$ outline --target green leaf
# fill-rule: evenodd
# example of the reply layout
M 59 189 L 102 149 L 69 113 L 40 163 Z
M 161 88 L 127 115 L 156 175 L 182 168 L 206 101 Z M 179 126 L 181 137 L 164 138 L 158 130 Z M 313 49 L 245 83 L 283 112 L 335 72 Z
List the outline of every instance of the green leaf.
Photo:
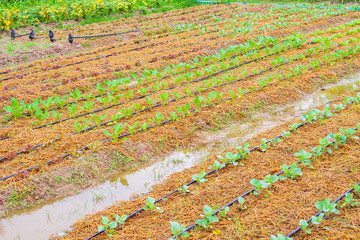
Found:
M 203 209 L 204 212 L 206 216 L 207 216 L 211 215 L 212 211 L 212 208 L 206 205 L 205 205 Z
M 98 232 L 104 231 L 104 226 L 100 225 L 99 227 L 98 225 Z
M 105 217 L 106 216 L 102 216 L 102 223 L 104 224 L 108 224 L 110 222 L 109 218 Z
M 112 229 L 117 227 L 118 223 L 114 221 L 112 221 L 111 223 L 110 221 L 109 228 L 113 228 Z

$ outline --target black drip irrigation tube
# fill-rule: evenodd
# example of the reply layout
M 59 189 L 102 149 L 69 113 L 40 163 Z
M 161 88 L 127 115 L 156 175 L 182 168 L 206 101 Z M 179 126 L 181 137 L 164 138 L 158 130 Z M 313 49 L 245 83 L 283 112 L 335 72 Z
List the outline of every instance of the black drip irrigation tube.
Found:
M 351 193 L 354 189 L 355 188 L 350 188 L 350 189 L 341 195 L 330 204 L 335 204 L 341 200 L 342 198 L 346 196 L 346 194 Z M 286 236 L 286 237 L 290 237 L 302 229 L 301 227 L 297 227 L 296 229 Z M 313 215 L 313 217 L 318 217 L 322 212 L 323 214 L 323 211 L 319 211 L 317 214 Z M 312 217 L 311 217 L 305 222 L 309 223 L 311 221 Z M 359 185 L 360 185 L 360 181 L 359 183 L 356 184 Z M 355 129 L 356 131 L 356 128 Z
M 155 201 L 154 203 L 156 203 L 167 198 L 177 192 L 179 190 L 175 190 L 171 192 L 156 200 Z M 236 202 L 237 202 L 239 197 L 224 206 L 213 213 L 212 215 L 216 214 L 226 207 L 230 206 Z M 309 123 L 311 122 L 309 120 L 298 125 L 295 129 L 290 130 L 288 131 L 292 132 Z M 145 210 L 142 208 L 134 212 L 129 215 L 126 219 L 126 220 L 143 211 Z M 182 233 L 187 231 L 197 225 L 195 223 L 177 235 L 175 238 L 181 235 Z M 89 240 L 95 237 L 104 232 L 106 231 L 104 230 L 98 232 L 85 240 Z M 241 195 L 240 196 L 240 197 L 244 197 L 249 194 L 255 190 L 256 190 L 256 187 L 252 189 Z M 283 137 L 283 133 L 266 142 L 266 144 L 267 144 L 276 139 Z M 216 170 L 212 170 L 206 173 L 205 173 L 204 177 L 216 172 Z M 192 180 L 183 186 L 188 186 L 192 184 L 197 182 L 196 180 Z M 259 145 L 249 150 L 249 152 L 251 152 L 259 148 L 261 146 Z M 279 172 L 275 175 L 277 176 L 283 173 L 285 171 L 283 170 Z M 298 164 L 302 161 L 300 160 L 296 163 Z M 333 143 L 334 142 L 330 142 L 327 146 Z M 231 163 L 225 163 L 225 166 L 229 164 Z M 354 101 L 352 101 L 348 104 L 350 104 Z M 334 109 L 333 111 L 330 112 L 334 112 Z
M 191 113 L 201 109 L 204 108 L 218 104 L 224 102 L 231 100 L 233 99 L 231 98 L 226 98 L 226 99 L 206 105 L 201 106 L 201 107 L 190 110 L 188 113 Z M 36 168 L 40 167 L 40 165 L 37 165 L 32 167 L 13 174 L 2 178 L 0 178 L 0 181 L 2 181 L 17 175 L 21 173 L 27 172 Z M 136 133 L 150 129 L 160 125 L 161 125 L 165 124 L 173 120 L 168 119 L 168 120 L 163 121 L 158 124 L 155 124 L 146 128 L 145 130 L 141 129 L 140 129 L 133 133 Z M 255 89 L 244 93 L 245 94 L 240 94 L 235 97 L 236 98 L 240 96 L 252 93 L 252 92 L 260 90 L 266 87 L 275 83 L 277 82 L 273 82 L 260 87 L 259 87 Z M 131 135 L 130 133 L 125 133 L 125 134 L 118 136 L 117 139 L 118 139 Z M 89 146 L 86 146 L 76 151 L 81 152 L 90 148 Z M 292 77 L 296 75 L 296 74 L 294 74 L 287 77 L 284 77 L 278 81 L 282 81 Z M 113 138 L 109 138 L 102 141 L 100 141 L 100 143 L 104 143 L 113 140 Z M 71 155 L 72 155 L 72 153 L 68 153 L 64 155 L 59 157 L 60 158 L 65 158 Z M 51 163 L 55 160 L 50 160 L 44 163 L 48 164 Z M 305 70 L 310 70 L 314 68 L 312 67 Z M 325 63 L 321 64 L 320 65 L 320 66 L 325 65 Z M 235 81 L 239 81 L 242 79 L 237 79 L 239 80 L 235 80 Z M 299 74 L 305 71 L 302 71 L 298 73 Z M 182 115 L 178 116 L 176 117 L 181 117 Z M 162 104 L 157 104 L 158 106 Z M 353 101 L 349 102 L 352 103 Z M 156 105 L 152 106 L 155 107 Z M 255 74 L 250 74 L 253 75 Z M 138 111 L 139 112 L 142 110 Z

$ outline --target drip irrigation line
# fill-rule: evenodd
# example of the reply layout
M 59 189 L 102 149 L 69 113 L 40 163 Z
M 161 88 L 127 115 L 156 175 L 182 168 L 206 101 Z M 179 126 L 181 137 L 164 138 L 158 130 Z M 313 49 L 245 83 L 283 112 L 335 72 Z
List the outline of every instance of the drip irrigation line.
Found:
M 9 138 L 9 136 L 4 137 L 0 138 L 0 140 L 4 140 Z
M 350 188 L 350 189 L 341 195 L 331 203 L 332 204 L 330 205 L 335 204 L 341 200 L 342 198 L 346 196 L 346 194 L 351 193 L 354 189 L 355 188 Z M 302 229 L 301 227 L 297 227 L 296 229 L 286 236 L 289 237 L 290 237 Z M 322 213 L 324 212 L 322 211 L 320 211 L 314 215 L 307 220 L 306 222 L 309 223 L 312 219 L 312 217 L 317 217 Z M 359 185 L 360 185 L 360 181 L 359 183 L 356 184 Z M 356 128 L 355 129 L 356 131 Z
M 231 100 L 233 99 L 231 98 L 227 98 L 217 102 L 211 103 L 210 104 L 201 106 L 201 107 L 190 110 L 187 114 L 190 113 L 195 112 L 203 108 L 209 107 L 217 104 Z M 0 177 L 0 181 L 2 181 L 17 175 L 21 173 L 27 172 L 40 167 L 40 164 L 21 171 L 5 177 L 1 178 Z M 164 121 L 163 121 L 158 124 L 156 124 L 149 126 L 144 130 L 145 129 L 139 129 L 133 133 L 135 133 L 142 132 L 160 125 L 162 125 L 174 120 L 169 119 Z M 255 91 L 261 90 L 262 89 L 269 85 L 276 83 L 277 82 L 272 82 L 274 83 L 270 83 L 263 86 L 236 96 L 235 98 L 237 98 L 243 95 L 249 94 Z M 90 148 L 89 146 L 90 144 L 78 150 L 77 151 L 77 152 L 81 152 Z M 118 139 L 131 135 L 130 133 L 126 133 L 117 137 L 117 140 Z M 104 143 L 113 140 L 113 138 L 109 138 L 101 141 L 98 143 Z M 72 155 L 72 153 L 68 153 L 64 155 L 59 157 L 60 158 L 65 158 L 71 155 Z M 289 78 L 296 75 L 297 74 L 293 74 L 278 81 L 281 81 Z M 44 163 L 48 164 L 51 163 L 55 160 L 50 160 Z M 178 118 L 184 115 L 179 115 L 181 116 L 177 116 Z M 306 70 L 313 69 L 312 67 Z M 352 103 L 353 101 L 349 102 Z M 326 63 L 322 64 L 323 65 Z M 298 73 L 299 74 L 302 72 Z

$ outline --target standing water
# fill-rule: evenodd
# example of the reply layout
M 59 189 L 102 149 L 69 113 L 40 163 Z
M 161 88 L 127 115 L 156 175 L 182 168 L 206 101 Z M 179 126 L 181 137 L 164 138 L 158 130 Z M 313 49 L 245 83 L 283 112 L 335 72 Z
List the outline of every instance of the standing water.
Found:
M 68 229 L 71 224 L 89 214 L 105 209 L 105 207 L 113 205 L 115 201 L 128 200 L 133 193 L 145 192 L 151 190 L 151 186 L 160 182 L 173 173 L 195 165 L 210 154 L 220 152 L 226 148 L 239 144 L 259 133 L 291 119 L 297 117 L 311 109 L 335 99 L 344 94 L 348 95 L 351 90 L 360 86 L 359 75 L 345 79 L 335 85 L 329 86 L 324 90 L 316 92 L 293 104 L 272 110 L 272 112 L 264 112 L 256 114 L 249 120 L 245 122 L 239 122 L 213 134 L 209 134 L 203 142 L 194 147 L 179 150 L 152 165 L 127 172 L 121 174 L 113 177 L 97 187 L 85 190 L 74 196 L 68 197 L 29 209 L 20 211 L 5 219 L 0 219 L 0 238 L 5 239 L 20 239 L 33 240 L 46 239 L 54 233 L 60 232 Z

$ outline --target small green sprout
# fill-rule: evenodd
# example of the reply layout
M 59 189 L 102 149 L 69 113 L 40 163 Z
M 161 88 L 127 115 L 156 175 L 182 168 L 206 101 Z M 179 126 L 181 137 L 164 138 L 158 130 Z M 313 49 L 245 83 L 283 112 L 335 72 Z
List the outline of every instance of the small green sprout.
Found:
M 209 225 L 214 222 L 218 222 L 220 220 L 216 217 L 211 215 L 214 213 L 212 212 L 214 212 L 210 206 L 205 205 L 203 209 L 204 213 L 204 215 L 200 215 L 204 218 L 197 221 L 197 224 L 205 228 L 212 227 Z
M 155 204 L 155 199 L 151 197 L 148 197 L 147 200 L 146 206 L 142 209 L 146 210 L 150 210 L 152 214 L 154 210 L 159 211 L 157 212 L 162 213 L 163 211 L 160 207 L 156 207 Z
M 185 185 L 182 187 L 177 189 L 178 191 L 184 195 L 185 195 L 189 192 L 191 191 L 187 189 L 190 187 L 186 185 Z
M 105 225 L 102 225 L 98 226 L 98 232 L 105 231 L 107 232 L 109 237 L 110 237 L 115 233 L 115 229 L 116 227 L 121 225 L 124 224 L 125 220 L 127 219 L 127 215 L 125 215 L 125 214 L 120 217 L 117 215 L 113 214 L 114 218 L 115 216 L 115 221 L 110 222 L 110 220 L 108 217 L 102 216 L 102 223 Z
M 296 163 L 294 163 L 289 166 L 289 167 L 285 164 L 284 164 L 281 166 L 284 171 L 284 172 L 286 175 L 286 177 L 281 176 L 280 179 L 283 180 L 287 177 L 291 177 L 289 178 L 294 179 L 298 176 L 302 176 L 303 173 L 302 172 L 300 168 L 299 169 Z
M 170 222 L 171 226 L 171 230 L 174 236 L 174 237 L 181 233 L 182 231 L 186 229 L 186 227 L 182 225 L 177 222 Z M 189 233 L 187 232 L 185 232 L 180 235 L 185 238 L 189 237 Z M 170 239 L 172 239 L 171 237 Z
M 308 227 L 309 225 L 309 224 L 306 220 L 302 219 L 301 219 L 299 223 L 299 224 L 304 231 L 309 234 L 311 233 L 312 229 Z
M 244 210 L 248 207 L 244 206 L 245 202 L 245 199 L 242 197 L 240 197 L 237 199 L 240 205 L 240 208 Z
M 215 161 L 212 166 L 211 164 L 208 168 L 209 169 L 213 169 L 213 170 L 217 171 L 225 166 L 225 164 L 223 163 L 221 163 L 217 161 Z
M 278 236 L 271 235 L 271 236 L 270 240 L 293 240 L 293 238 L 286 237 L 281 234 L 276 235 Z
M 204 172 L 206 171 L 202 171 L 198 174 L 200 175 L 194 175 L 192 176 L 192 180 L 196 180 L 198 183 L 202 183 L 207 181 L 209 180 L 204 178 L 204 177 L 206 173 Z
M 339 210 L 336 209 L 336 203 L 331 204 L 330 201 L 330 199 L 329 198 L 322 201 L 318 201 L 315 203 L 315 207 L 321 211 L 328 215 L 332 213 L 337 214 L 339 213 Z

